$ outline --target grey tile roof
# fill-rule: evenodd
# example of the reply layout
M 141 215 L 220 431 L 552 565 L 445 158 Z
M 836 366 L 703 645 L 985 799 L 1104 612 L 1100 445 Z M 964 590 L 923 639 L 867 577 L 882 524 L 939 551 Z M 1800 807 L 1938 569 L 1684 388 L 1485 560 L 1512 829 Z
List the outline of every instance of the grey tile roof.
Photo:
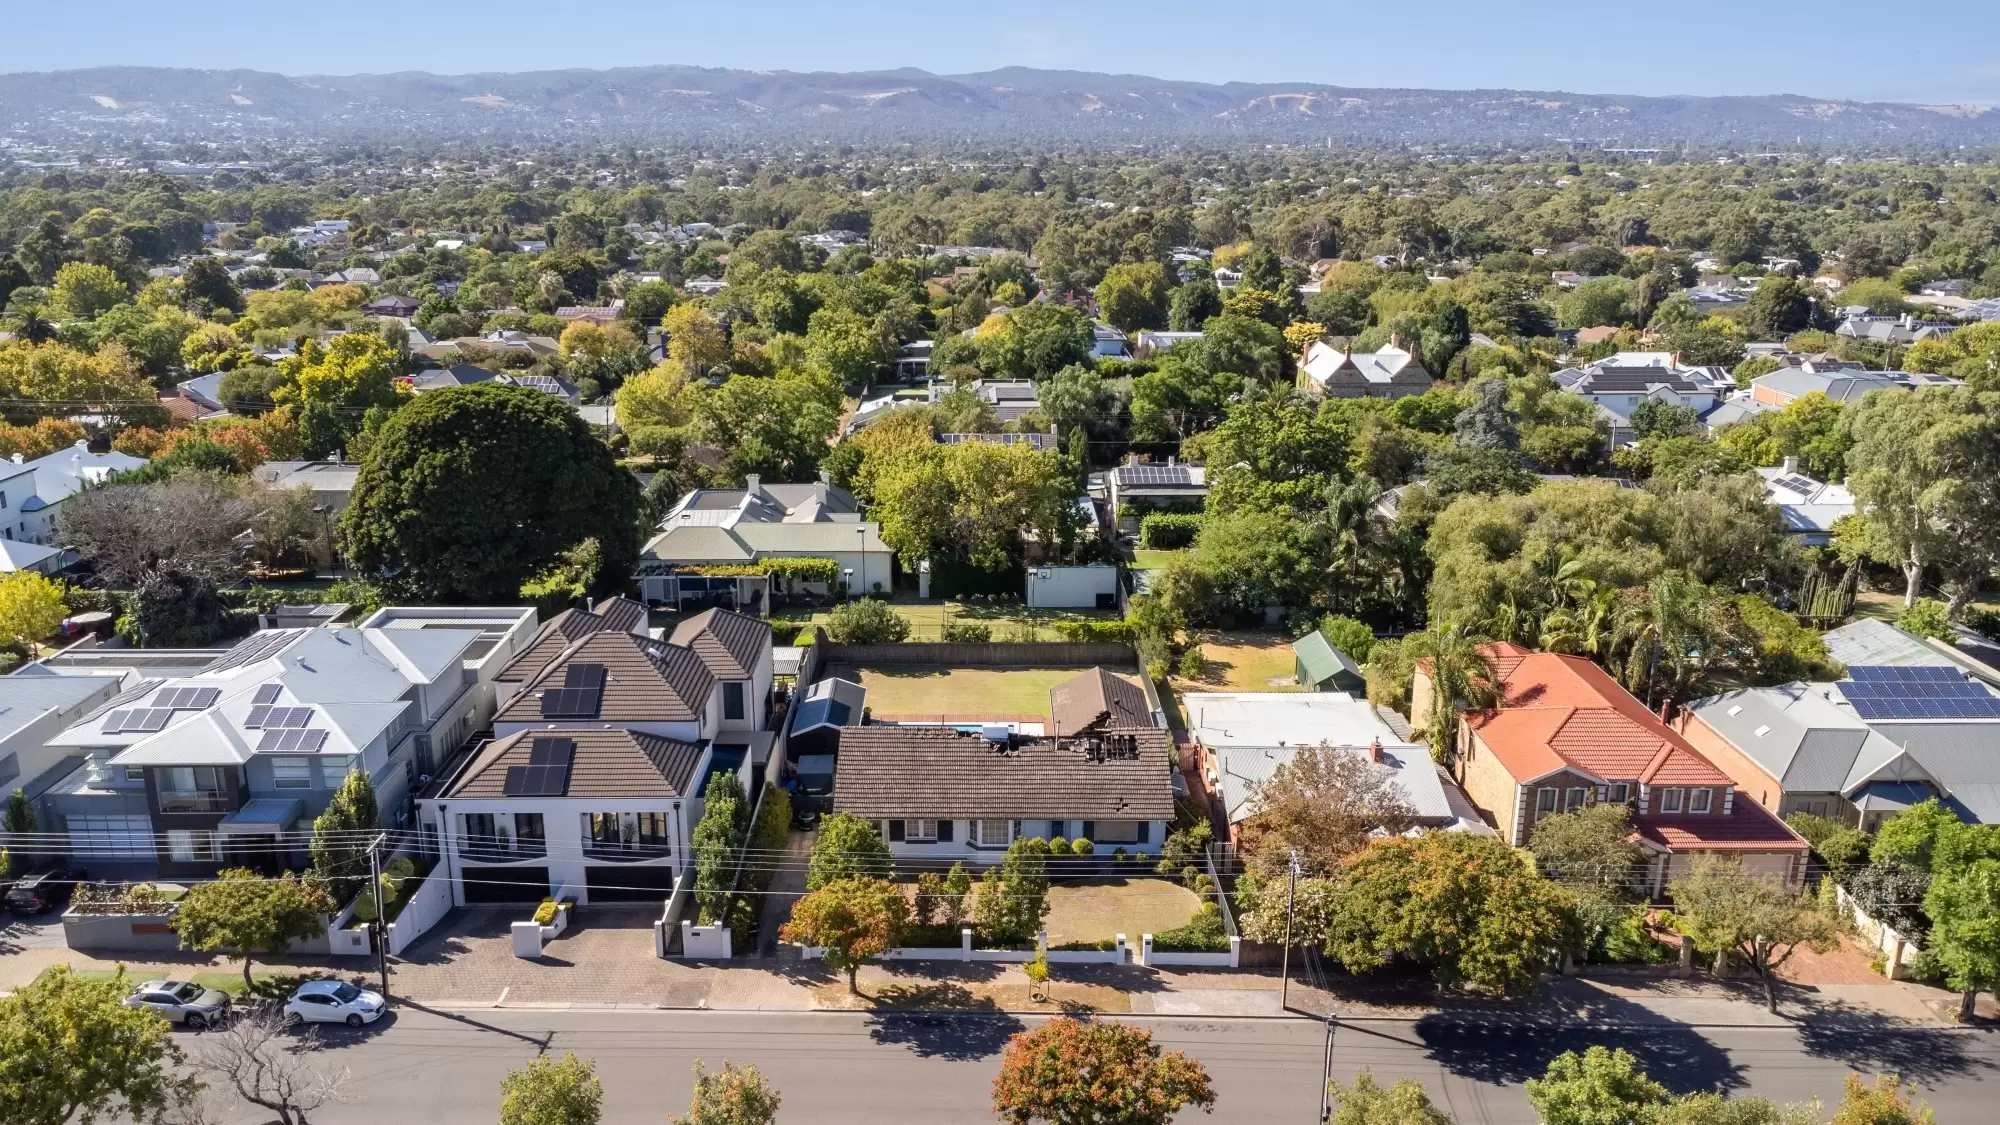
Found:
M 1151 713 L 1142 688 L 1130 679 L 1112 673 L 1099 666 L 1055 685 L 1050 690 L 1051 713 L 1057 737 L 1068 737 L 1092 728 L 1140 728 L 1152 726 Z
M 494 717 L 499 722 L 542 722 L 540 696 L 545 689 L 563 687 L 565 669 L 574 664 L 600 664 L 607 670 L 596 722 L 674 721 L 697 721 L 705 711 L 716 679 L 699 656 L 691 649 L 626 633 L 607 630 L 593 633 L 568 648 L 518 691 Z
M 843 730 L 835 776 L 834 809 L 868 818 L 1045 818 L 1166 820 L 1173 816 L 1171 743 L 1165 730 L 1149 729 L 1113 732 L 1132 741 L 1137 753 L 1129 759 L 1092 761 L 1082 741 L 1043 739 L 1018 741 L 1004 753 L 979 735 L 945 727 L 871 725 Z
M 532 679 L 571 646 L 585 637 L 607 630 L 643 634 L 647 616 L 642 604 L 620 597 L 603 602 L 595 611 L 567 609 L 542 623 L 533 642 L 510 662 L 497 678 L 500 682 L 516 682 Z M 636 617 L 631 611 L 635 606 L 638 611 Z
M 757 618 L 718 608 L 712 608 L 681 622 L 674 630 L 670 639 L 671 643 L 693 649 L 718 679 L 745 679 L 750 677 L 761 661 L 762 655 L 771 649 L 772 628 L 768 623 Z
M 451 798 L 502 798 L 508 767 L 528 765 L 534 739 L 556 737 L 570 739 L 575 744 L 565 797 L 676 798 L 691 795 L 696 781 L 694 774 L 704 752 L 701 745 L 628 730 L 587 729 L 524 731 L 487 745 L 444 795 Z

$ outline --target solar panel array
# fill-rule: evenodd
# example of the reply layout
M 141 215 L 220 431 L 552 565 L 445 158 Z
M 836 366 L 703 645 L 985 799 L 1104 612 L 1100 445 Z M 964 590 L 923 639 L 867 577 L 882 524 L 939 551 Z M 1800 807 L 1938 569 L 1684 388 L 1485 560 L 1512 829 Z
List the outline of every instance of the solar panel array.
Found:
M 504 783 L 503 796 L 560 796 L 565 795 L 576 744 L 571 738 L 534 738 L 530 746 L 529 765 L 508 767 Z
M 162 689 L 153 701 L 153 707 L 174 710 L 192 709 L 197 710 L 211 706 L 220 695 L 219 689 L 212 687 L 177 687 Z
M 541 713 L 543 718 L 594 718 L 599 711 L 606 672 L 602 664 L 573 664 L 566 668 L 564 688 L 545 690 L 541 698 Z
M 1782 476 L 1774 479 L 1774 484 L 1792 491 L 1809 495 L 1816 491 L 1819 487 L 1818 483 L 1809 479 L 1797 476 Z
M 251 636 L 206 668 L 203 672 L 212 673 L 246 666 L 267 658 L 281 651 L 295 639 L 307 631 L 302 629 L 271 630 Z
M 280 697 L 282 690 L 281 685 L 274 683 L 268 683 L 260 686 L 254 694 L 252 702 L 259 705 L 267 705 L 276 703 Z
M 262 737 L 256 749 L 256 753 L 316 753 L 322 750 L 326 742 L 328 732 L 323 730 L 284 729 L 267 731 Z
M 1186 466 L 1133 465 L 1117 468 L 1119 483 L 1128 486 L 1163 486 L 1192 485 L 1192 473 Z
M 309 707 L 282 707 L 262 705 L 252 707 L 245 721 L 246 729 L 304 728 L 310 720 L 313 708 Z
M 1931 666 L 1858 666 L 1849 669 L 1851 679 L 1836 684 L 1859 718 L 1870 720 L 2000 719 L 2000 699 L 1955 668 Z
M 132 733 L 148 733 L 160 731 L 170 722 L 174 711 L 168 708 L 140 708 L 112 711 L 106 717 L 101 729 L 105 734 Z

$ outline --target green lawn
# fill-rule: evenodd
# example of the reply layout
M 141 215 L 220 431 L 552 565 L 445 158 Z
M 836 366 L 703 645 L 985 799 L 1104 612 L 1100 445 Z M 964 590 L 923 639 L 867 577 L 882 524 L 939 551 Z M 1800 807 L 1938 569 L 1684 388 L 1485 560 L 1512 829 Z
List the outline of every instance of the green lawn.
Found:
M 1185 553 L 1181 550 L 1134 549 L 1131 553 L 1131 566 L 1136 569 L 1162 569 L 1173 559 Z
M 1057 884 L 1048 893 L 1049 911 L 1045 922 L 1051 947 L 1070 942 L 1112 941 L 1118 933 L 1126 934 L 1129 946 L 1138 947 L 1143 933 L 1160 933 L 1186 925 L 1200 908 L 1200 898 L 1177 883 L 1165 879 L 1143 878 L 1094 880 L 1076 884 Z
M 941 668 L 927 665 L 886 665 L 862 668 L 834 664 L 826 674 L 860 682 L 867 691 L 867 707 L 876 718 L 957 720 L 1046 718 L 1049 714 L 1049 688 L 1078 674 L 1078 669 Z
M 1032 610 L 1020 605 L 961 605 L 937 600 L 921 602 L 913 600 L 891 601 L 891 607 L 911 625 L 909 641 L 941 641 L 949 623 L 968 622 L 989 626 L 992 641 L 1059 641 L 1064 639 L 1054 626 L 1057 622 L 1087 620 L 1118 620 L 1116 610 Z M 832 612 L 830 608 L 810 609 L 781 609 L 772 616 L 775 622 L 804 626 L 825 623 Z

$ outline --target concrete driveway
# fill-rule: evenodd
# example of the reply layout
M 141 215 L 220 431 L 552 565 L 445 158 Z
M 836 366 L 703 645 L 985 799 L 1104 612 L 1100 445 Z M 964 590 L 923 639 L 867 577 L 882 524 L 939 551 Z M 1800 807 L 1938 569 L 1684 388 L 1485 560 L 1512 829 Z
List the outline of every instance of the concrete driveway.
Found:
M 543 957 L 529 961 L 513 955 L 510 925 L 527 917 L 528 906 L 462 908 L 450 914 L 392 964 L 392 990 L 420 1001 L 455 1004 L 580 1006 L 693 1007 L 705 1001 L 716 973 L 713 969 L 664 960 L 654 957 L 652 925 L 659 912 L 658 907 L 621 905 L 577 907 L 569 930 L 545 947 Z

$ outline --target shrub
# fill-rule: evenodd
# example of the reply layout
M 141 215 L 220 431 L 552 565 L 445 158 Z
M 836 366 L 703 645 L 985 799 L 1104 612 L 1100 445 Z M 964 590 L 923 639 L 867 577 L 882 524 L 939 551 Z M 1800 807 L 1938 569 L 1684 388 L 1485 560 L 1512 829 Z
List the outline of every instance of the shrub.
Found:
M 1114 643 L 1135 644 L 1136 632 L 1134 625 L 1128 621 L 1073 620 L 1056 622 L 1053 627 L 1065 640 L 1076 643 Z
M 1328 614 L 1319 622 L 1318 629 L 1336 649 L 1348 656 L 1358 664 L 1366 664 L 1375 641 L 1374 633 L 1371 627 L 1353 618 L 1337 614 Z
M 1953 639 L 1945 603 L 1932 598 L 1920 598 L 1914 604 L 1903 610 L 1896 622 L 1897 627 L 1913 635 L 1948 641 Z
M 1179 549 L 1192 545 L 1201 527 L 1202 517 L 1197 515 L 1154 513 L 1142 518 L 1140 522 L 1140 547 L 1150 549 Z
M 1091 856 L 1094 852 L 1094 846 L 1091 840 L 1079 837 L 1071 842 L 1071 850 L 1074 855 L 1081 856 Z
M 943 641 L 950 643 L 986 643 L 992 640 L 992 631 L 990 626 L 973 622 L 955 621 L 948 624 L 943 631 Z
M 535 923 L 543 926 L 552 925 L 556 917 L 558 907 L 555 898 L 545 898 L 537 908 L 532 918 Z
M 845 603 L 833 609 L 826 624 L 828 635 L 834 642 L 844 644 L 878 644 L 903 642 L 910 632 L 909 622 L 887 604 L 870 599 Z
M 1851 868 L 1867 862 L 1872 839 L 1868 834 L 1831 818 L 1795 811 L 1785 818 L 1788 825 L 1807 841 L 1830 870 L 1837 876 Z
M 1200 646 L 1196 645 L 1188 648 L 1179 659 L 1178 674 L 1184 679 L 1199 679 L 1205 674 L 1206 666 L 1205 656 Z
M 1156 952 L 1227 952 L 1229 946 L 1228 935 L 1223 925 L 1220 909 L 1214 902 L 1206 902 L 1192 920 L 1176 929 L 1154 935 L 1153 948 Z

